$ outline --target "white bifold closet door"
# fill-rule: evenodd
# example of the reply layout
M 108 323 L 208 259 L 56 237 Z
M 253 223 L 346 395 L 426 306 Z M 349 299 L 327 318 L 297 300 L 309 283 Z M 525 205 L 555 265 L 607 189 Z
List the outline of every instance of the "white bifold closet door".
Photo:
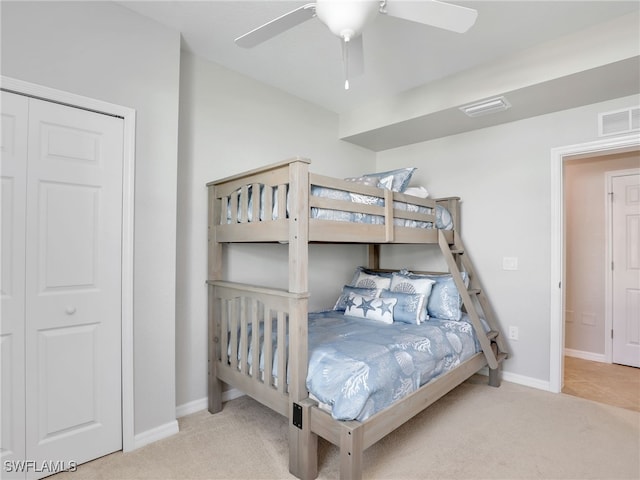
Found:
M 121 367 L 121 259 L 123 119 L 2 91 L 2 313 L 0 331 L 2 437 L 1 442 L 2 478 L 41 478 L 60 468 L 68 468 L 122 448 Z

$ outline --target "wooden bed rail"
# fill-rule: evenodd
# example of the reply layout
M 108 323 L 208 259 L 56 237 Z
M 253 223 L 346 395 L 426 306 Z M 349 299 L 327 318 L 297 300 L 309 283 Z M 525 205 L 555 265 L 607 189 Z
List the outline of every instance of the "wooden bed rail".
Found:
M 288 171 L 289 166 L 293 163 L 299 162 L 309 165 L 311 160 L 301 157 L 294 157 L 294 158 L 271 164 L 214 181 L 207 183 L 207 187 L 216 186 L 225 186 L 229 192 L 240 187 L 245 184 L 260 183 L 262 179 L 267 179 L 266 184 L 274 185 L 278 183 L 277 177 Z
M 432 228 L 412 228 L 416 225 L 434 224 L 436 217 L 435 213 L 436 203 L 444 206 L 451 211 L 455 224 L 459 223 L 457 197 L 439 200 L 425 199 L 368 185 L 311 173 L 307 170 L 309 161 L 300 157 L 208 183 L 210 199 L 210 235 L 215 234 L 217 243 L 248 242 L 285 242 L 301 238 L 292 231 L 297 230 L 305 237 L 307 242 L 358 243 L 437 243 L 437 233 Z M 337 212 L 350 216 L 362 216 L 363 222 L 340 221 L 330 215 Z M 319 195 L 319 191 L 334 192 L 328 196 Z
M 293 358 L 289 350 L 306 351 L 307 319 L 295 315 L 296 310 L 306 307 L 309 295 L 305 293 L 292 293 L 285 290 L 221 281 L 208 281 L 212 303 L 211 341 L 215 349 L 210 358 L 213 364 L 209 366 L 217 378 L 232 385 L 250 395 L 267 401 L 267 406 L 287 417 L 289 409 L 286 396 L 296 382 L 298 390 L 305 389 L 306 371 L 292 364 L 287 367 L 288 359 Z M 283 378 L 289 370 L 289 383 Z
M 299 207 L 294 202 L 298 199 L 288 199 L 289 186 L 293 184 L 300 188 L 300 181 L 304 190 L 304 196 L 308 195 L 307 174 L 309 159 L 295 158 L 222 179 L 206 184 L 210 192 L 210 207 L 215 215 L 214 227 L 224 226 L 225 232 L 218 241 L 226 242 L 230 240 L 239 241 L 238 237 L 250 238 L 254 241 L 267 241 L 287 236 L 287 209 L 290 208 L 292 213 Z M 255 223 L 257 227 L 261 222 L 270 223 L 269 227 L 252 230 L 248 235 L 233 226 Z M 302 171 L 301 179 L 297 178 Z

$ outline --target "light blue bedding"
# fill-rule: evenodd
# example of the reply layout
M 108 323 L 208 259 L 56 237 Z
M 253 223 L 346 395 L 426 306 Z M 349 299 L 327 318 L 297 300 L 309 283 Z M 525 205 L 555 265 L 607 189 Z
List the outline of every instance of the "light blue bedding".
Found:
M 363 420 L 417 389 L 432 379 L 450 370 L 481 350 L 473 329 L 465 314 L 460 321 L 431 319 L 419 325 L 395 322 L 390 324 L 347 316 L 340 311 L 332 310 L 309 314 L 309 358 L 307 388 L 316 399 L 330 407 L 334 418 L 340 420 Z M 277 379 L 278 367 L 275 330 L 272 335 L 273 355 L 272 375 Z M 260 372 L 264 371 L 264 351 L 260 353 Z M 238 351 L 238 360 L 245 349 L 241 345 Z M 252 354 L 250 347 L 247 360 L 251 363 Z M 249 346 L 251 332 L 249 328 Z
M 320 401 L 331 406 L 333 418 L 340 420 L 363 420 L 417 389 L 432 379 L 450 370 L 480 350 L 473 328 L 464 318 L 460 321 L 431 319 L 419 325 L 413 325 L 395 322 L 389 325 L 378 322 L 345 316 L 341 312 L 332 311 L 309 314 L 309 364 L 306 388 Z
M 384 216 L 312 207 L 311 212 L 311 218 L 326 220 L 373 224 L 384 224 Z M 352 193 L 341 190 L 320 187 L 313 185 L 311 189 L 311 195 L 326 198 L 379 206 L 384 206 L 384 198 Z M 436 229 L 453 230 L 453 223 L 451 215 L 444 207 L 437 205 L 435 210 L 436 220 Z M 394 225 L 415 228 L 433 228 L 432 222 L 423 222 L 406 219 L 394 219 Z M 411 212 L 430 213 L 430 208 L 401 202 L 394 202 L 394 208 Z M 274 220 L 278 219 L 278 200 L 275 188 L 271 190 L 273 209 L 269 218 Z M 248 195 L 248 222 L 253 221 L 253 187 L 249 186 L 247 191 Z M 260 190 L 260 199 L 259 214 L 260 220 L 265 220 L 264 206 L 266 190 L 262 184 Z M 227 223 L 234 223 L 231 212 L 231 206 L 227 205 Z M 289 209 L 289 196 L 287 191 L 287 217 Z M 240 207 L 235 221 L 240 222 Z M 240 199 L 238 195 L 238 208 L 240 204 Z
M 327 220 L 372 224 L 384 224 L 385 216 L 353 212 L 314 208 L 310 210 L 312 218 Z M 310 193 L 315 196 L 377 206 L 384 206 L 384 198 L 313 186 Z M 435 211 L 436 219 L 435 223 L 437 229 L 453 230 L 453 221 L 449 212 L 442 206 L 436 205 Z M 395 201 L 393 205 L 395 209 L 424 214 L 431 213 L 431 208 Z M 433 228 L 433 223 L 396 218 L 393 225 L 414 228 Z

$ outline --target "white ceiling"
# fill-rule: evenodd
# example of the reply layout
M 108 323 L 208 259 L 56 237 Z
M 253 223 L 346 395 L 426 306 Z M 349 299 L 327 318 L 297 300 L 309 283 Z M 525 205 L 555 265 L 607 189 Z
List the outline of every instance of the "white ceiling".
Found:
M 307 2 L 290 1 L 190 1 L 122 1 L 127 7 L 181 32 L 186 49 L 219 64 L 339 113 L 349 110 L 372 97 L 389 96 L 561 36 L 639 9 L 639 1 L 449 1 L 478 10 L 478 21 L 466 34 L 459 34 L 403 20 L 379 15 L 364 33 L 365 55 L 365 74 L 351 81 L 351 90 L 344 92 L 340 43 L 319 20 L 312 19 L 252 49 L 244 49 L 235 45 L 233 40 L 244 33 Z
M 363 34 L 365 55 L 365 73 L 351 80 L 351 89 L 345 92 L 340 42 L 318 19 L 312 19 L 251 49 L 235 46 L 234 39 L 252 29 L 308 2 L 300 1 L 165 1 L 119 1 L 128 8 L 182 32 L 183 48 L 216 63 L 340 114 L 344 114 L 374 99 L 391 97 L 414 87 L 422 86 L 457 73 L 516 54 L 520 51 L 639 10 L 640 2 L 615 0 L 597 1 L 530 1 L 449 1 L 478 10 L 477 22 L 467 33 L 459 34 L 395 18 L 379 15 Z

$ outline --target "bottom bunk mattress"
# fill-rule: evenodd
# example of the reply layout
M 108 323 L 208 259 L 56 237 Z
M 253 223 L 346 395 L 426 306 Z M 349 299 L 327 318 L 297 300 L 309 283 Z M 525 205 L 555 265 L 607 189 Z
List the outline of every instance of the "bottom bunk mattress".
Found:
M 311 396 L 337 420 L 363 420 L 387 407 L 397 400 L 415 391 L 422 385 L 454 368 L 482 350 L 466 314 L 459 320 L 446 320 L 432 318 L 418 325 L 395 322 L 391 324 L 348 316 L 341 311 L 330 310 L 309 314 L 309 360 L 306 384 Z M 276 384 L 278 377 L 277 333 L 274 328 L 271 338 L 273 353 L 272 375 Z M 260 372 L 264 367 L 263 328 L 260 330 Z M 250 366 L 252 355 L 251 329 L 249 325 L 247 359 Z M 239 361 L 244 349 L 239 341 L 238 356 Z
M 309 360 L 307 387 L 313 397 L 331 410 L 332 417 L 339 420 L 364 420 L 442 374 L 454 368 L 481 350 L 473 328 L 464 315 L 460 321 L 432 318 L 418 325 L 399 323 L 385 324 L 380 322 L 347 316 L 336 310 L 309 314 Z

